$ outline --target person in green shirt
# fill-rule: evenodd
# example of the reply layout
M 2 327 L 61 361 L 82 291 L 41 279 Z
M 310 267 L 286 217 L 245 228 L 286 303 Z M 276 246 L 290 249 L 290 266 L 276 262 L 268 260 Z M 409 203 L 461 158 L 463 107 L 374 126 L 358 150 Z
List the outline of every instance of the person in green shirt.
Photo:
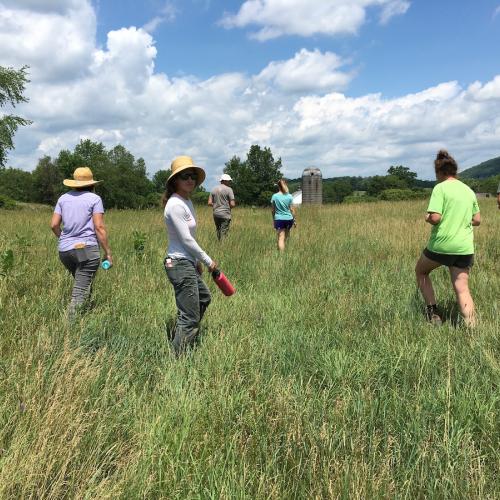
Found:
M 295 209 L 292 204 L 294 199 L 290 193 L 285 179 L 280 179 L 277 184 L 278 192 L 272 195 L 271 200 L 273 219 L 277 237 L 277 242 L 278 250 L 282 253 L 285 249 L 285 245 L 290 233 L 292 226 L 296 226 L 295 217 Z
M 469 273 L 474 260 L 473 226 L 479 226 L 481 218 L 475 193 L 466 185 L 457 179 L 457 162 L 444 150 L 440 150 L 434 162 L 437 181 L 432 193 L 427 210 L 425 221 L 432 225 L 431 235 L 428 243 L 416 265 L 415 271 L 418 285 L 426 303 L 426 314 L 428 321 L 436 325 L 441 325 L 442 321 L 437 308 L 432 282 L 429 275 L 431 271 L 443 265 L 449 268 L 451 279 L 458 303 L 466 325 L 472 327 L 476 324 L 474 303 L 468 285 Z

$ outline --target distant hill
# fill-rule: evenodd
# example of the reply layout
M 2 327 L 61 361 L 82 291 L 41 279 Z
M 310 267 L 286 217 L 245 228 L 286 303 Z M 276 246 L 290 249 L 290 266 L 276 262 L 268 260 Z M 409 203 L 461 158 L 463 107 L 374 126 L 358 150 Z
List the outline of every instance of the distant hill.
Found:
M 475 166 L 469 168 L 459 173 L 460 177 L 465 178 L 469 178 L 482 179 L 486 178 L 500 174 L 500 156 L 492 159 L 485 161 Z

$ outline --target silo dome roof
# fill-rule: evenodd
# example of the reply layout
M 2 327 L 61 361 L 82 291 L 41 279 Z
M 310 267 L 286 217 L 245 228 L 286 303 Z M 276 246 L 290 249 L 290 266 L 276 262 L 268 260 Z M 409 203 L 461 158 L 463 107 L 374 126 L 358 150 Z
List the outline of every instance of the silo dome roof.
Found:
M 317 176 L 321 177 L 322 175 L 320 169 L 312 167 L 304 169 L 302 176 Z

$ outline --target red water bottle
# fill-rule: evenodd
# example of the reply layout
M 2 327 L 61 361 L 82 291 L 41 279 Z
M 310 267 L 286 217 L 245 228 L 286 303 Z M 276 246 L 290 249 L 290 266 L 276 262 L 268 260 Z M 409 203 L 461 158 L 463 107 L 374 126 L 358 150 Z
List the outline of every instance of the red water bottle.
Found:
M 221 270 L 215 269 L 212 273 L 213 280 L 225 296 L 232 296 L 235 292 L 235 288 Z

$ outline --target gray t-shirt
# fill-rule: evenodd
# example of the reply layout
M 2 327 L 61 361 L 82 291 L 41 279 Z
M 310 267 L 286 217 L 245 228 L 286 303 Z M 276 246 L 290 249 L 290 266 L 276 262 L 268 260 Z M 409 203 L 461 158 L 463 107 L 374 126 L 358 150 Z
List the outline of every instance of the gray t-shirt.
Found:
M 234 194 L 232 188 L 229 187 L 223 184 L 220 184 L 212 190 L 211 194 L 213 205 L 213 215 L 218 217 L 227 219 L 231 219 L 231 212 L 230 201 L 234 200 Z

